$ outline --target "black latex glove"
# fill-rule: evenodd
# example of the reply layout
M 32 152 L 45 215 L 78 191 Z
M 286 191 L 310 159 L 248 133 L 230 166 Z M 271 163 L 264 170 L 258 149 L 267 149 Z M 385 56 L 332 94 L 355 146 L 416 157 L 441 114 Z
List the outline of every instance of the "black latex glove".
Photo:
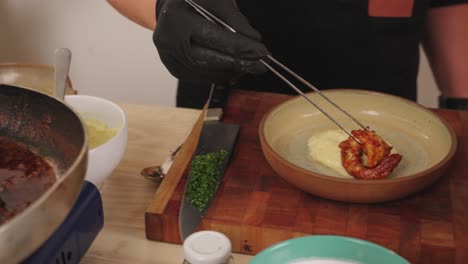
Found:
M 260 34 L 250 26 L 246 18 L 240 12 L 234 0 L 200 0 L 196 2 L 235 29 L 237 33 L 232 32 L 215 23 L 208 20 L 199 14 L 196 10 L 183 0 L 157 0 L 156 12 L 157 24 L 153 37 L 153 41 L 165 66 L 176 78 L 186 80 L 201 80 L 219 83 L 224 83 L 243 74 L 256 74 L 265 72 L 266 68 L 258 60 L 269 53 L 265 46 L 260 42 L 261 38 Z
M 462 110 L 468 110 L 468 98 L 449 98 L 441 96 L 439 96 L 439 108 L 451 109 Z

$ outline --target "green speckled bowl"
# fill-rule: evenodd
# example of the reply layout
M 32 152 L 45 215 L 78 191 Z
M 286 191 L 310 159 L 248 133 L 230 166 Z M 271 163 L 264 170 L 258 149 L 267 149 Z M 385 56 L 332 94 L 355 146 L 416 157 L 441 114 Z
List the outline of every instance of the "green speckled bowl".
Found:
M 349 237 L 328 235 L 314 235 L 301 237 L 288 240 L 278 243 L 262 251 L 253 258 L 249 264 L 285 264 L 298 262 L 300 260 L 324 259 L 328 260 L 332 259 L 355 264 L 408 264 L 410 263 L 394 252 L 376 244 L 366 241 Z M 320 262 L 313 262 L 314 264 Z

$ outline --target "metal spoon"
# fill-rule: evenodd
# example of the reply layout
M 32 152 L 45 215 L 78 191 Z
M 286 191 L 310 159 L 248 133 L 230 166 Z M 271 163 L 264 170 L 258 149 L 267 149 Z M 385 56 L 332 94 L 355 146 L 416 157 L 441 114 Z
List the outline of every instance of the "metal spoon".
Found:
M 174 151 L 172 151 L 170 155 L 164 160 L 163 164 L 155 166 L 147 167 L 141 170 L 141 175 L 150 180 L 157 182 L 161 182 L 164 177 L 165 177 L 173 163 L 178 152 L 181 149 L 182 145 L 181 143 Z
M 54 93 L 55 97 L 63 101 L 64 100 L 66 85 L 68 77 L 71 59 L 71 50 L 64 48 L 58 48 L 55 52 L 55 72 L 54 89 Z

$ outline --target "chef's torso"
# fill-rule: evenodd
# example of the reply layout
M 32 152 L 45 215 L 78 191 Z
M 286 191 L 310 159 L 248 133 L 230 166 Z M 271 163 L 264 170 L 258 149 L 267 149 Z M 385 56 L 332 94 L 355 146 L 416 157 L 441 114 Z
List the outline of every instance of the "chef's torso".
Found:
M 260 31 L 264 42 L 274 57 L 321 89 L 340 88 L 369 89 L 399 95 L 414 100 L 416 99 L 416 85 L 419 57 L 419 45 L 427 11 L 430 6 L 430 0 L 296 0 L 281 1 L 260 0 L 237 0 L 240 9 L 248 18 L 253 27 Z M 240 88 L 286 93 L 292 91 L 270 72 L 260 76 L 245 76 L 236 86 Z
M 423 32 L 427 13 L 430 8 L 468 2 L 468 0 L 285 0 L 281 1 L 269 0 L 234 0 L 253 27 L 261 33 L 265 44 L 274 57 L 320 89 L 347 88 L 372 90 L 397 95 L 416 101 L 416 89 L 419 60 L 419 45 Z M 272 92 L 296 94 L 295 92 L 274 75 L 269 72 L 258 76 L 244 76 L 235 84 L 233 88 Z M 177 105 L 201 109 L 209 93 L 211 84 L 200 79 L 200 82 L 188 82 L 180 81 L 177 96 Z M 303 91 L 310 91 L 308 87 L 300 86 Z

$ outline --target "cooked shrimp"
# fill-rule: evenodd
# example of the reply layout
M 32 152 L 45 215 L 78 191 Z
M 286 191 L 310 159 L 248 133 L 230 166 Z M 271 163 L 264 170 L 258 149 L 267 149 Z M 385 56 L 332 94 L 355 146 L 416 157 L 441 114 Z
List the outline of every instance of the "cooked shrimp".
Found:
M 345 141 L 341 142 L 339 146 L 341 150 L 341 157 L 343 166 L 349 174 L 358 179 L 382 179 L 387 177 L 399 163 L 402 157 L 400 154 L 393 154 L 389 155 L 392 147 L 388 146 L 374 131 L 353 130 L 352 134 L 361 141 L 362 145 L 357 142 L 354 138 L 350 137 Z M 363 164 L 362 155 L 365 154 L 368 158 L 367 166 Z
M 366 167 L 370 168 L 374 168 L 382 159 L 390 154 L 392 147 L 390 146 L 380 137 L 373 131 L 367 130 L 353 130 L 352 133 L 362 143 L 363 151 L 367 158 Z

